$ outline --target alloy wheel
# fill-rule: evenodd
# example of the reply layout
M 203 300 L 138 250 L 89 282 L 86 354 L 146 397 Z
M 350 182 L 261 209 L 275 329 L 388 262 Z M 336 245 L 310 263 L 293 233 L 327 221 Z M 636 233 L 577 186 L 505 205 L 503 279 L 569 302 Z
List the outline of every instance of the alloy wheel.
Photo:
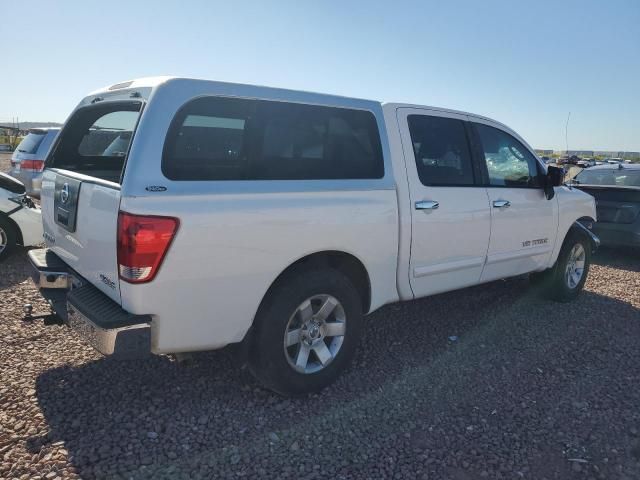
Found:
M 325 368 L 335 359 L 343 344 L 346 331 L 346 317 L 344 308 L 335 297 L 325 294 L 319 294 L 311 297 L 302 302 L 290 317 L 284 335 L 284 352 L 290 366 L 300 373 L 307 374 L 315 373 Z
M 571 289 L 576 288 L 582 279 L 584 272 L 586 255 L 586 251 L 581 243 L 576 243 L 570 251 L 565 271 L 565 279 L 567 286 Z
M 4 229 L 3 230 L 0 226 L 0 254 L 4 251 L 7 246 L 8 240 L 8 236 Z

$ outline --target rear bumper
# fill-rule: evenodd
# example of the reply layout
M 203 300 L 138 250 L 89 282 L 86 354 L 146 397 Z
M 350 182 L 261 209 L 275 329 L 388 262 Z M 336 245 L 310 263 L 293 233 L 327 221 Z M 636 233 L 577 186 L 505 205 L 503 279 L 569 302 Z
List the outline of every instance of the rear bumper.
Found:
M 68 266 L 56 255 L 48 249 L 36 249 L 28 251 L 28 257 L 31 264 L 31 276 L 36 286 L 40 289 L 70 290 L 72 277 Z
M 121 357 L 139 357 L 148 355 L 150 351 L 150 316 L 133 315 L 127 312 L 101 292 L 90 284 L 86 284 L 80 287 L 72 289 L 67 296 L 68 325 L 74 330 L 81 334 L 95 349 L 105 355 L 115 355 Z
M 55 312 L 63 319 L 64 323 L 77 332 L 97 350 L 104 355 L 112 355 L 123 358 L 140 358 L 150 354 L 151 338 L 150 324 L 152 318 L 148 315 L 134 315 L 126 311 L 71 269 L 58 257 L 48 249 L 30 250 L 29 257 L 32 268 L 32 277 L 44 298 L 48 300 Z

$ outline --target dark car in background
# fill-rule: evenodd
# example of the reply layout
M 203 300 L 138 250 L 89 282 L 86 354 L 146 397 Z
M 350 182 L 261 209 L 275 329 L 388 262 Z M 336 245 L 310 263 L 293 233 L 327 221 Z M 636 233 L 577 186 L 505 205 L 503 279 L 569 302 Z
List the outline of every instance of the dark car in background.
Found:
M 573 180 L 573 186 L 593 196 L 596 200 L 597 222 L 593 227 L 593 231 L 601 240 L 603 245 L 640 247 L 640 164 L 604 164 L 586 169 L 577 174 Z

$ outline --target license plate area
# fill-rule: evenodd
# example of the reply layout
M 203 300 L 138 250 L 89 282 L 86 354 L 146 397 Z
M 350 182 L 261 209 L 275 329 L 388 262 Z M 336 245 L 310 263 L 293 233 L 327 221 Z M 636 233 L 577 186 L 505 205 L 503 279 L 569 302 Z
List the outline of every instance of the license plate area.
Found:
M 73 233 L 76 229 L 76 225 L 78 202 L 81 184 L 82 181 L 58 175 L 55 182 L 54 203 L 54 218 L 56 223 L 69 232 Z

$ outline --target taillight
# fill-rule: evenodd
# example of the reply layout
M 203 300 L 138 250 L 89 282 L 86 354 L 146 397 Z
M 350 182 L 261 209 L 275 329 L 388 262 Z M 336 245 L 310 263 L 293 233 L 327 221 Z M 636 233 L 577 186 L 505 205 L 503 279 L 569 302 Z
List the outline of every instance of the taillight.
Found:
M 44 160 L 30 160 L 32 159 L 27 160 L 21 160 L 20 164 L 21 170 L 26 171 L 41 172 L 44 167 Z
M 117 256 L 120 279 L 130 283 L 142 283 L 151 281 L 155 276 L 172 241 L 179 225 L 179 219 L 170 217 L 136 215 L 120 211 L 118 218 Z

